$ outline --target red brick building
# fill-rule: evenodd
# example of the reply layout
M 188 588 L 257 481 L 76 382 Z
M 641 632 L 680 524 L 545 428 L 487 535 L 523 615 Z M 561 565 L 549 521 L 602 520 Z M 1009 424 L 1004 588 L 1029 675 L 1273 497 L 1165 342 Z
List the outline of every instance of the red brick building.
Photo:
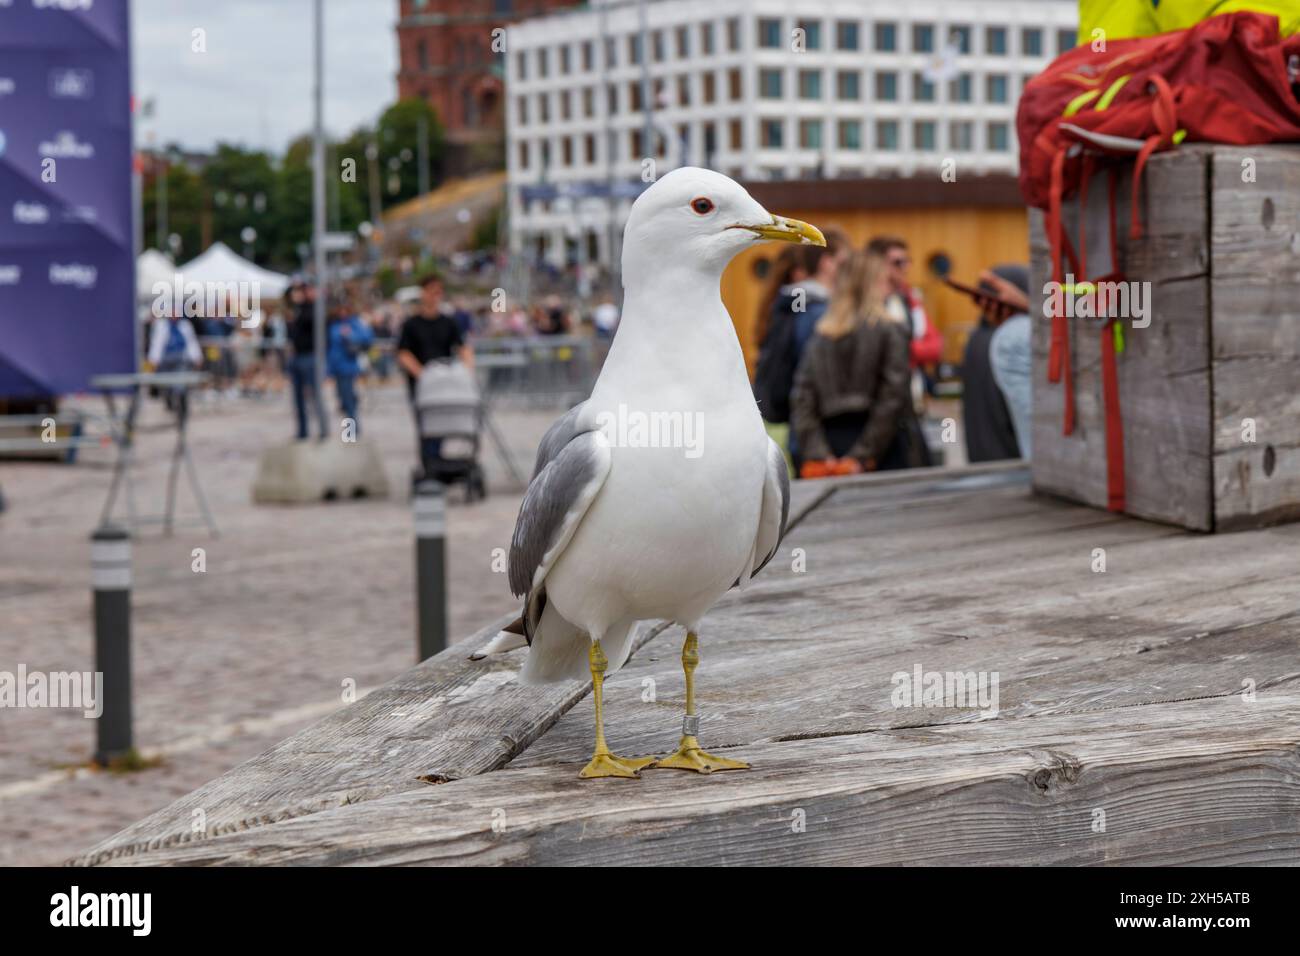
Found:
M 493 51 L 493 30 L 514 22 L 574 4 L 573 0 L 399 0 L 398 42 L 399 48 L 398 97 L 422 97 L 434 108 L 447 131 L 452 171 L 504 165 L 504 84 L 502 54 Z

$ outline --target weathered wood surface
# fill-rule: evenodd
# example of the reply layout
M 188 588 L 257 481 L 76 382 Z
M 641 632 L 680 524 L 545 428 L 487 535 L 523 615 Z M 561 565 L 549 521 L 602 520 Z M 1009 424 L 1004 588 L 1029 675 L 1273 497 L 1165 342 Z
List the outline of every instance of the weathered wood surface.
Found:
M 1146 170 L 1142 191 L 1144 239 L 1136 244 L 1127 239 L 1132 187 L 1131 169 L 1121 175 L 1116 198 L 1120 260 L 1130 281 L 1150 282 L 1151 325 L 1140 330 L 1126 324 L 1126 347 L 1117 364 L 1123 421 L 1128 513 L 1197 530 L 1213 530 L 1210 418 L 1210 335 L 1207 304 L 1209 286 L 1208 209 L 1205 188 L 1209 158 L 1205 148 L 1193 147 L 1153 157 Z M 1041 490 L 1105 509 L 1107 502 L 1107 466 L 1099 323 L 1089 319 L 1068 319 L 1077 428 L 1072 436 L 1063 436 L 1065 384 L 1046 381 L 1051 322 L 1043 316 L 1044 285 L 1051 280 L 1050 260 L 1041 212 L 1030 211 L 1031 256 L 1030 289 L 1034 320 L 1033 419 L 1034 485 Z M 1093 179 L 1088 193 L 1088 278 L 1097 278 L 1109 271 L 1107 174 Z M 1077 199 L 1066 202 L 1068 232 L 1078 245 L 1079 204 Z
M 1128 241 L 1131 171 L 1120 179 L 1118 211 L 1121 261 L 1128 280 L 1151 283 L 1153 314 L 1149 329 L 1126 328 L 1126 350 L 1119 360 L 1129 513 L 1200 530 L 1232 530 L 1300 519 L 1300 146 L 1237 147 L 1193 145 L 1152 158 L 1144 178 L 1142 218 L 1147 235 L 1139 242 Z M 1078 421 L 1075 436 L 1063 437 L 1064 386 L 1045 382 L 1050 327 L 1044 318 L 1036 322 L 1034 348 L 1034 481 L 1040 489 L 1099 507 L 1106 505 L 1106 464 L 1099 339 L 1095 322 L 1071 319 L 1071 347 Z M 1089 278 L 1108 272 L 1106 176 L 1099 176 L 1088 192 Z M 1031 297 L 1039 317 L 1043 285 L 1052 277 L 1041 212 L 1031 212 Z M 1065 203 L 1067 226 L 1077 240 L 1079 203 Z
M 1220 147 L 1211 154 L 1211 309 L 1214 403 L 1213 462 L 1216 528 L 1226 529 L 1300 518 L 1300 147 Z M 1254 442 L 1244 441 L 1247 418 L 1254 422 Z
M 577 781 L 591 746 L 592 711 L 585 685 L 525 689 L 509 679 L 524 651 L 466 669 L 461 644 L 352 706 L 356 719 L 331 718 L 93 849 L 78 862 L 138 863 L 999 862 L 1292 862 L 1300 858 L 1300 659 L 1295 651 L 1300 618 L 1295 572 L 1300 560 L 1300 525 L 1216 537 L 1194 535 L 1029 494 L 1027 473 L 1001 466 L 968 475 L 892 476 L 795 485 L 809 502 L 835 489 L 798 523 L 779 555 L 745 593 L 733 592 L 705 619 L 697 684 L 704 746 L 753 761 L 752 772 L 704 777 L 651 769 L 638 781 Z M 621 754 L 663 753 L 677 742 L 683 698 L 677 628 L 648 640 L 624 669 L 607 681 L 607 735 Z M 892 675 L 922 670 L 998 673 L 998 709 L 894 707 Z M 206 837 L 189 832 L 196 807 L 209 814 Z M 436 787 L 419 781 L 437 767 L 458 769 Z M 459 687 L 483 688 L 462 704 L 446 703 Z M 795 809 L 805 812 L 807 832 L 790 830 Z M 1097 548 L 1105 549 L 1106 572 L 1092 571 Z M 1096 809 L 1107 814 L 1104 833 L 1091 829 Z M 427 719 L 401 721 L 395 710 Z

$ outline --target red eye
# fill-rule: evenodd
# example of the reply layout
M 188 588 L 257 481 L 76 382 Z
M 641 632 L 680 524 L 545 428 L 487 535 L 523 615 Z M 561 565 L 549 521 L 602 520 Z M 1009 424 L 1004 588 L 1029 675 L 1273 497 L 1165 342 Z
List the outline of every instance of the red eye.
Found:
M 691 201 L 691 207 L 693 211 L 700 215 L 706 215 L 714 210 L 714 204 L 710 199 L 703 197 L 699 197 Z

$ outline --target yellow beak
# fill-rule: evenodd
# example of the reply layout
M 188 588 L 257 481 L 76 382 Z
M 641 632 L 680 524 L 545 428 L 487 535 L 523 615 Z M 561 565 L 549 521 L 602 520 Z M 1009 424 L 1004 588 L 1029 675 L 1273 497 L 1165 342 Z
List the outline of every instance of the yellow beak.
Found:
M 814 226 L 806 222 L 785 217 L 773 216 L 771 222 L 755 225 L 739 224 L 729 228 L 742 228 L 753 232 L 761 239 L 811 244 L 824 247 L 826 243 L 824 235 Z

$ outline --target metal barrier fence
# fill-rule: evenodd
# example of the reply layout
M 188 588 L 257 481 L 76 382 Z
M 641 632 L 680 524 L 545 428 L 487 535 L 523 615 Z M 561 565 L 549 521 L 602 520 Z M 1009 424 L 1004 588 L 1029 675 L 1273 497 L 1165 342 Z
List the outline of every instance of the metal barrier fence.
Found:
M 608 350 L 609 340 L 580 336 L 535 336 L 523 338 L 490 338 L 474 340 L 475 362 L 485 399 L 495 405 L 520 405 L 535 407 L 567 408 L 589 396 Z

